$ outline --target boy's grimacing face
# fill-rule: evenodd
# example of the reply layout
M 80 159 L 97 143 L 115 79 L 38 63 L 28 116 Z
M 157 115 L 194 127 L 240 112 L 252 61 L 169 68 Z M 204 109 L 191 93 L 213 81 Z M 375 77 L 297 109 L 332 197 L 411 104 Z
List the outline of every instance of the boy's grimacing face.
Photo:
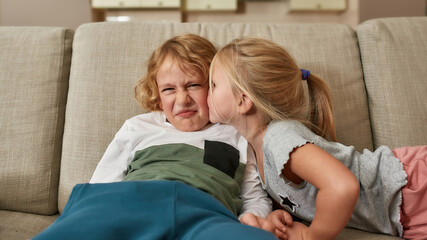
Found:
M 156 76 L 160 99 L 160 105 L 169 122 L 179 130 L 184 131 L 197 131 L 201 129 L 209 123 L 209 112 L 207 103 L 208 87 L 208 82 L 203 79 L 197 74 L 190 75 L 182 70 L 178 64 L 167 58 L 160 68 Z
M 230 123 L 234 113 L 236 104 L 236 99 L 233 93 L 230 81 L 227 75 L 222 69 L 219 64 L 213 63 L 213 69 L 211 79 L 211 88 L 209 92 L 208 98 L 209 114 L 209 118 L 212 123 Z

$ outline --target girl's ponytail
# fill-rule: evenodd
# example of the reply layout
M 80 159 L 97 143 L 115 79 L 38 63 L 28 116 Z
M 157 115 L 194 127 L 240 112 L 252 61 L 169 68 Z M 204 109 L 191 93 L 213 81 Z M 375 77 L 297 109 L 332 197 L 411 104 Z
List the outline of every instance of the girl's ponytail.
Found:
M 313 124 L 312 131 L 321 136 L 325 138 L 328 138 L 333 141 L 337 141 L 334 124 L 331 96 L 329 87 L 325 81 L 316 75 L 310 74 L 306 79 L 308 87 L 309 97 L 309 107 L 308 112 L 309 116 L 309 121 Z

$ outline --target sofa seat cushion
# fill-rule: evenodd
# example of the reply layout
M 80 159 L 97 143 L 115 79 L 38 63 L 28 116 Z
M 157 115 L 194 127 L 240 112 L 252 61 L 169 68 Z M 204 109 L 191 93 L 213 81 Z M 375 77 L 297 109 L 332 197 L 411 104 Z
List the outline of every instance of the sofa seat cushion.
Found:
M 0 240 L 21 239 L 28 239 L 34 236 L 46 228 L 52 223 L 56 220 L 59 214 L 48 216 L 33 214 L 17 212 L 10 211 L 0 210 Z
M 347 240 L 351 239 L 352 240 L 396 240 L 403 239 L 398 237 L 387 235 L 381 234 L 377 234 L 349 228 L 345 228 L 337 237 L 336 240 Z

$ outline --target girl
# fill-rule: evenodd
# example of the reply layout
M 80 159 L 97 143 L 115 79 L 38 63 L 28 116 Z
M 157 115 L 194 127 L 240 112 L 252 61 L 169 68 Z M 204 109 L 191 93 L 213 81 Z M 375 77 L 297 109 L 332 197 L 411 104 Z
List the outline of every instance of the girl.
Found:
M 264 187 L 274 200 L 284 209 L 302 219 L 312 223 L 308 226 L 296 222 L 285 228 L 289 239 L 334 239 L 345 226 L 363 230 L 401 236 L 411 239 L 427 239 L 427 184 L 423 181 L 416 181 L 415 176 L 422 176 L 423 180 L 427 174 L 427 146 L 398 149 L 394 151 L 382 146 L 373 152 L 366 150 L 362 153 L 356 152 L 353 147 L 348 147 L 336 142 L 330 95 L 327 84 L 317 76 L 305 70 L 300 70 L 289 54 L 282 48 L 271 41 L 254 38 L 236 39 L 221 49 L 216 55 L 211 66 L 210 91 L 208 101 L 211 122 L 219 122 L 231 124 L 246 138 L 255 150 L 259 174 Z M 276 234 L 281 236 L 283 210 L 277 210 L 268 217 L 276 225 Z M 303 87 L 305 81 L 308 86 L 308 105 Z M 304 113 L 308 106 L 308 116 Z

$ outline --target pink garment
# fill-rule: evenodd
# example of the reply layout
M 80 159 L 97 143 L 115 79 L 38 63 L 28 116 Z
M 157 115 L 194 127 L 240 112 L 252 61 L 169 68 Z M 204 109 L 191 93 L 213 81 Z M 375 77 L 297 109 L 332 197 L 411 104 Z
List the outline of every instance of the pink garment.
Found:
M 409 147 L 405 147 L 394 149 L 393 152 L 396 157 L 400 159 L 408 176 L 407 178 L 408 182 L 406 186 L 402 188 L 401 222 L 403 226 L 403 238 L 408 239 L 427 239 L 427 145 L 425 146 Z

